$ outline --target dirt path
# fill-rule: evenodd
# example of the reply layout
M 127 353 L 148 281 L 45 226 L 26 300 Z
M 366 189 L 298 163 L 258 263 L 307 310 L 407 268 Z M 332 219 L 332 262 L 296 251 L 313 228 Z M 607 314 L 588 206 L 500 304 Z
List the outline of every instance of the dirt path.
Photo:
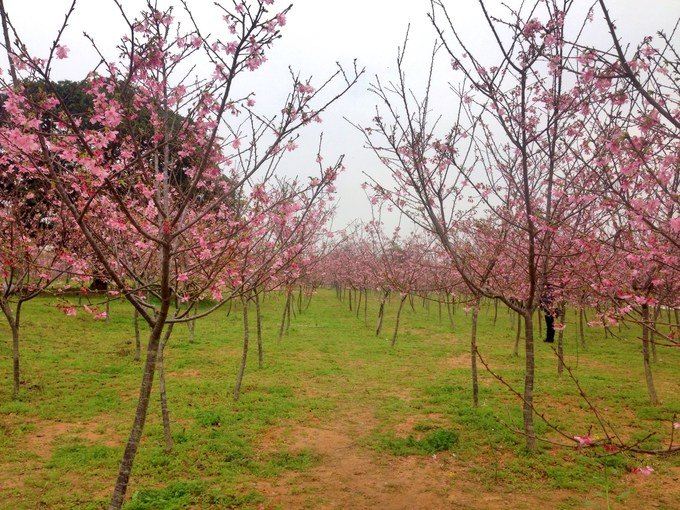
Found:
M 376 422 L 371 409 L 347 409 L 329 422 L 319 422 L 274 429 L 266 435 L 261 446 L 265 451 L 286 449 L 292 452 L 311 451 L 319 456 L 319 462 L 314 468 L 301 472 L 288 472 L 274 480 L 258 482 L 256 487 L 267 499 L 262 509 L 369 509 L 401 510 L 426 509 L 430 510 L 449 509 L 556 508 L 568 498 L 569 494 L 563 491 L 554 491 L 544 495 L 514 494 L 490 489 L 475 481 L 470 469 L 449 452 L 430 456 L 417 455 L 400 457 L 377 452 L 364 445 L 362 440 L 372 429 Z M 413 423 L 405 423 L 398 433 L 408 433 Z
M 433 457 L 391 457 L 383 456 L 361 445 L 361 438 L 370 431 L 375 421 L 371 413 L 365 410 L 340 416 L 332 423 L 320 423 L 294 427 L 285 431 L 277 429 L 266 438 L 263 447 L 287 448 L 292 451 L 312 451 L 320 457 L 318 465 L 307 471 L 299 473 L 291 472 L 271 482 L 262 482 L 258 488 L 269 499 L 265 508 L 381 508 L 385 509 L 450 508 L 447 502 L 447 486 L 450 479 L 449 454 Z
M 493 490 L 483 486 L 471 467 L 450 452 L 428 455 L 397 456 L 377 451 L 368 444 L 369 435 L 380 425 L 379 415 L 387 397 L 396 397 L 403 401 L 410 401 L 413 396 L 409 388 L 391 387 L 386 394 L 384 389 L 371 388 L 372 399 L 358 401 L 352 400 L 352 394 L 330 384 L 322 388 L 304 387 L 303 391 L 315 396 L 320 390 L 326 399 L 333 402 L 337 407 L 332 417 L 311 419 L 303 423 L 288 423 L 270 430 L 263 438 L 260 447 L 265 454 L 281 451 L 294 453 L 311 452 L 318 458 L 315 465 L 303 471 L 288 471 L 276 478 L 258 481 L 253 488 L 266 498 L 262 510 L 287 509 L 367 509 L 384 510 L 493 509 L 508 508 L 525 509 L 558 507 L 570 494 L 555 492 L 542 496 L 508 494 L 500 488 Z M 440 416 L 404 416 L 404 421 L 395 425 L 394 432 L 403 438 L 414 432 L 413 427 L 419 420 L 442 421 Z M 468 365 L 470 354 L 464 353 L 453 358 L 445 359 L 446 368 Z M 366 367 L 350 363 L 346 368 L 354 373 Z M 369 373 L 366 378 L 358 377 L 371 387 Z M 402 376 L 396 369 L 394 378 Z
M 604 494 L 580 494 L 564 489 L 527 492 L 511 492 L 501 483 L 493 485 L 483 482 L 477 474 L 475 463 L 491 462 L 488 456 L 481 453 L 473 462 L 460 459 L 452 452 L 444 452 L 433 456 L 425 455 L 398 456 L 377 451 L 369 445 L 370 434 L 382 424 L 377 417 L 388 396 L 394 396 L 406 402 L 413 398 L 408 388 L 390 388 L 388 395 L 378 390 L 369 400 L 353 401 L 350 395 L 331 385 L 324 387 L 321 393 L 338 407 L 331 417 L 310 419 L 303 423 L 287 423 L 272 429 L 263 437 L 260 446 L 264 454 L 285 451 L 292 453 L 311 452 L 318 458 L 314 466 L 302 471 L 287 471 L 275 478 L 257 481 L 253 488 L 266 498 L 261 510 L 290 509 L 421 510 L 459 509 L 463 510 L 502 509 L 531 510 L 538 508 L 608 508 Z M 415 416 L 409 413 L 401 423 L 393 424 L 393 431 L 402 438 L 414 432 L 414 426 L 419 422 L 446 422 L 440 415 Z M 648 506 L 649 499 L 635 495 L 623 502 L 611 501 L 611 509 L 667 508 L 663 506 Z M 465 367 L 469 364 L 469 353 L 443 359 L 446 369 Z M 303 391 L 316 395 L 320 388 L 305 387 Z M 351 370 L 363 370 L 354 364 Z

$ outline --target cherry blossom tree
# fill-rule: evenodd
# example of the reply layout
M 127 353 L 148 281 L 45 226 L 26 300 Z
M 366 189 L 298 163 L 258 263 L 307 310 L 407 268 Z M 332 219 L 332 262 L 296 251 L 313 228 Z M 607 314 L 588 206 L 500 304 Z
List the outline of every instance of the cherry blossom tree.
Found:
M 655 330 L 669 345 L 677 345 L 674 335 L 661 332 L 655 325 L 656 311 L 662 307 L 677 309 L 677 293 L 667 293 L 677 280 L 680 225 L 678 221 L 678 187 L 680 183 L 680 136 L 678 114 L 680 84 L 673 69 L 677 68 L 678 50 L 673 45 L 677 24 L 669 36 L 660 31 L 656 37 L 646 37 L 628 56 L 618 35 L 614 21 L 604 1 L 598 1 L 600 10 L 612 43 L 612 48 L 600 49 L 575 45 L 575 57 L 569 64 L 577 76 L 577 86 L 587 101 L 583 103 L 579 142 L 571 148 L 571 153 L 588 172 L 580 193 L 605 216 L 605 221 L 597 222 L 599 231 L 597 237 L 589 236 L 588 244 L 601 243 L 596 260 L 600 264 L 591 267 L 591 304 L 600 309 L 600 320 L 607 326 L 627 320 L 640 325 L 646 384 L 651 402 L 658 403 L 650 362 L 650 351 L 655 352 L 658 341 L 654 340 Z M 616 272 L 606 270 L 615 267 Z
M 356 82 L 361 73 L 355 67 L 349 75 L 340 69 L 318 87 L 292 73 L 290 92 L 279 114 L 270 117 L 256 112 L 253 94 L 235 95 L 235 84 L 239 75 L 257 70 L 266 60 L 266 52 L 279 36 L 289 10 L 270 12 L 272 0 L 235 3 L 232 8 L 217 4 L 225 25 L 223 38 L 204 35 L 185 2 L 183 6 L 192 28 L 185 32 L 174 18 L 173 8 L 162 10 L 151 4 L 135 20 L 127 14 L 120 3 L 114 0 L 130 32 L 120 40 L 118 59 L 108 60 L 90 38 L 102 61 L 86 80 L 92 107 L 86 123 L 74 117 L 56 93 L 51 74 L 54 62 L 69 55 L 61 38 L 76 5 L 72 4 L 46 58 L 32 56 L 8 17 L 4 15 L 6 47 L 15 81 L 4 85 L 5 108 L 11 116 L 2 130 L 3 149 L 22 172 L 47 178 L 112 285 L 130 302 L 151 329 L 137 408 L 109 508 L 121 508 L 145 421 L 160 343 L 165 329 L 176 323 L 192 321 L 210 313 L 241 293 L 247 282 L 241 282 L 236 288 L 228 286 L 228 269 L 236 252 L 243 252 L 243 238 L 235 234 L 246 229 L 239 200 L 248 194 L 264 202 L 266 186 L 286 152 L 295 149 L 296 131 L 319 117 Z M 42 104 L 28 100 L 23 82 L 38 81 L 47 93 Z M 212 75 L 193 78 L 193 63 L 201 59 L 213 68 Z M 157 270 L 140 274 L 131 258 L 144 260 Z M 47 134 L 35 122 L 48 115 L 55 128 Z M 210 295 L 215 304 L 199 311 L 194 304 Z M 186 253 L 196 254 L 192 265 L 178 263 Z M 171 309 L 175 302 L 182 303 L 172 316 Z M 330 179 L 330 175 L 319 175 L 318 180 Z
M 2 279 L 2 291 L 0 295 L 0 307 L 12 333 L 13 373 L 12 397 L 17 399 L 21 382 L 20 359 L 20 339 L 22 307 L 26 302 L 38 296 L 47 289 L 57 280 L 67 275 L 82 279 L 87 279 L 87 265 L 74 251 L 80 247 L 74 235 L 72 222 L 45 184 L 31 179 L 29 175 L 17 170 L 12 161 L 3 154 L 0 166 L 0 180 L 3 184 L 2 197 L 0 204 L 0 268 Z M 75 315 L 75 308 L 67 307 L 64 312 Z
M 372 125 L 363 129 L 368 145 L 389 171 L 393 185 L 373 176 L 371 185 L 378 199 L 388 201 L 419 226 L 437 237 L 471 294 L 500 300 L 524 318 L 525 378 L 522 396 L 524 429 L 529 450 L 535 447 L 533 396 L 534 380 L 534 312 L 541 307 L 553 314 L 544 304 L 557 266 L 568 256 L 554 240 L 576 215 L 592 203 L 582 199 L 578 185 L 586 179 L 586 172 L 572 151 L 580 132 L 578 113 L 585 102 L 580 90 L 565 79 L 565 22 L 571 3 L 539 2 L 530 10 L 509 11 L 505 17 L 491 16 L 484 2 L 480 2 L 483 17 L 497 45 L 498 57 L 492 64 L 482 61 L 459 35 L 456 26 L 444 3 L 434 1 L 430 15 L 443 48 L 435 46 L 430 73 L 421 99 L 409 89 L 403 69 L 408 37 L 398 56 L 396 81 L 385 84 L 378 78 L 372 88 L 381 103 Z M 453 86 L 459 104 L 447 128 L 440 127 L 444 121 L 433 116 L 430 93 L 436 56 L 442 50 L 451 60 L 453 70 L 460 82 Z M 483 222 L 469 222 L 473 217 Z

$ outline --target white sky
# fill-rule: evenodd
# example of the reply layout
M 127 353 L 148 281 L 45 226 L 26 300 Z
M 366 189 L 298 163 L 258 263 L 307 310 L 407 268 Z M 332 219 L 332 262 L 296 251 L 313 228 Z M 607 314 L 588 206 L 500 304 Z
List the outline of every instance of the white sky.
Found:
M 364 171 L 380 177 L 385 175 L 374 155 L 364 148 L 362 136 L 342 118 L 346 117 L 368 126 L 377 100 L 366 89 L 377 73 L 384 79 L 393 78 L 396 49 L 402 42 L 407 26 L 411 24 L 407 73 L 415 89 L 424 81 L 430 51 L 436 39 L 434 30 L 426 17 L 430 4 L 429 0 L 295 0 L 281 39 L 269 54 L 269 61 L 259 70 L 246 78 L 245 86 L 257 92 L 258 104 L 270 114 L 278 110 L 288 89 L 288 66 L 320 79 L 334 71 L 336 60 L 349 67 L 355 57 L 366 70 L 365 78 L 324 117 L 324 122 L 302 132 L 300 147 L 281 167 L 287 175 L 312 175 L 319 132 L 324 131 L 326 161 L 344 153 L 347 172 L 341 176 L 338 185 L 339 204 L 336 226 L 342 226 L 357 218 L 370 218 L 370 207 L 360 184 L 365 181 Z M 70 56 L 58 70 L 57 78 L 81 79 L 97 60 L 89 44 L 82 35 L 84 30 L 93 36 L 104 51 L 112 55 L 117 40 L 123 33 L 124 27 L 113 2 L 106 0 L 80 0 L 74 17 L 63 40 L 71 50 Z M 634 43 L 660 29 L 669 31 L 680 14 L 680 0 L 609 0 L 608 5 L 624 41 Z M 5 0 L 5 5 L 13 22 L 34 53 L 44 54 L 53 39 L 69 0 Z M 476 52 L 493 60 L 494 49 L 477 0 L 448 0 L 447 5 L 462 36 Z M 448 79 L 453 79 L 445 60 L 436 76 L 434 103 L 444 116 L 455 107 L 446 91 Z M 195 15 L 214 31 L 224 30 L 211 0 L 188 0 Z M 591 37 L 601 47 L 607 46 L 608 37 L 601 22 L 590 27 Z M 134 16 L 145 4 L 140 0 L 122 0 L 128 11 Z M 500 0 L 486 0 L 492 13 L 499 12 Z M 584 11 L 591 5 L 591 1 L 576 0 L 577 7 Z M 288 2 L 277 0 L 274 5 L 284 7 Z M 159 0 L 159 5 L 164 6 L 172 0 Z M 596 8 L 596 19 L 602 16 Z

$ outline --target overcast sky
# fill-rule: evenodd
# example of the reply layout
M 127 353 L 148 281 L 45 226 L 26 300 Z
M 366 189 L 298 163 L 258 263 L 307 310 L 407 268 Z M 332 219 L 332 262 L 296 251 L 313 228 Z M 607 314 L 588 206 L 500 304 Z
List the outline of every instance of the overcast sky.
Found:
M 323 130 L 327 159 L 346 153 L 347 172 L 341 176 L 338 187 L 339 202 L 336 226 L 342 226 L 357 218 L 370 218 L 370 207 L 359 185 L 365 180 L 364 171 L 377 176 L 385 175 L 373 154 L 363 148 L 363 138 L 342 117 L 368 125 L 377 101 L 366 89 L 376 74 L 384 78 L 393 78 L 397 46 L 402 43 L 407 27 L 411 25 L 407 73 L 416 89 L 425 77 L 428 55 L 435 41 L 435 33 L 426 16 L 430 0 L 295 0 L 281 39 L 269 54 L 269 62 L 249 78 L 244 85 L 257 91 L 258 104 L 271 114 L 279 109 L 288 88 L 288 65 L 306 75 L 321 78 L 334 71 L 336 60 L 349 67 L 355 57 L 366 70 L 365 78 L 326 115 L 322 124 L 303 131 L 301 146 L 283 165 L 282 172 L 289 174 L 311 175 L 319 133 Z M 73 20 L 64 38 L 71 51 L 70 57 L 58 70 L 58 78 L 81 79 L 97 59 L 82 33 L 87 30 L 110 56 L 117 40 L 125 30 L 118 11 L 110 0 L 80 0 Z M 680 0 L 609 0 L 608 4 L 624 41 L 634 43 L 661 28 L 669 32 L 680 13 Z M 69 0 L 5 0 L 5 5 L 13 22 L 34 53 L 43 54 L 53 39 Z M 448 0 L 447 5 L 464 39 L 478 52 L 492 61 L 495 49 L 491 41 L 477 0 Z M 452 78 L 445 60 L 436 75 L 435 103 L 444 115 L 455 107 L 447 91 L 447 82 Z M 214 31 L 224 30 L 210 0 L 187 0 L 198 18 Z M 604 47 L 608 41 L 603 25 L 594 23 L 589 38 Z M 139 0 L 122 0 L 130 13 L 137 13 L 145 3 Z M 499 12 L 499 0 L 486 0 L 492 13 Z M 591 1 L 575 0 L 581 10 L 587 10 Z M 275 5 L 284 6 L 288 2 L 277 0 Z M 596 10 L 596 18 L 601 18 L 600 12 Z

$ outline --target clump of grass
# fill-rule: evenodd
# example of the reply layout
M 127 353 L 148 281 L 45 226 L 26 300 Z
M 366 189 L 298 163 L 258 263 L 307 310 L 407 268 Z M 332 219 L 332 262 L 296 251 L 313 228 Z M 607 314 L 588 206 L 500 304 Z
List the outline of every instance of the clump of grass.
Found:
M 193 481 L 183 481 L 170 484 L 163 488 L 157 489 L 142 489 L 136 492 L 125 506 L 125 510 L 154 510 L 158 509 L 177 510 L 184 508 L 195 502 L 204 491 L 204 487 L 201 483 Z
M 30 405 L 28 403 L 17 400 L 12 400 L 7 402 L 3 402 L 0 406 L 0 414 L 8 414 L 25 415 L 30 413 L 31 409 Z
M 437 429 L 431 431 L 419 439 L 412 435 L 405 438 L 397 437 L 393 435 L 384 436 L 378 440 L 377 449 L 380 451 L 385 451 L 397 456 L 414 455 L 431 455 L 439 452 L 451 450 L 458 442 L 459 438 L 457 431 L 449 429 Z
M 280 451 L 273 454 L 269 460 L 271 467 L 278 471 L 289 470 L 301 471 L 310 467 L 318 461 L 318 456 L 313 452 L 306 450 L 299 452 Z
M 207 409 L 205 410 L 201 410 L 196 413 L 196 421 L 200 426 L 205 427 L 218 427 L 221 425 L 222 419 L 221 415 L 219 413 L 212 410 Z
M 88 445 L 77 443 L 67 445 L 57 448 L 53 453 L 48 465 L 52 468 L 59 467 L 66 467 L 72 469 L 78 469 L 87 470 L 93 468 L 102 467 L 115 466 L 119 452 L 110 447 L 101 445 Z
M 181 481 L 170 484 L 163 488 L 153 489 L 142 489 L 136 492 L 124 507 L 125 510 L 178 510 L 202 504 L 213 505 L 226 509 L 234 509 L 252 505 L 262 501 L 262 497 L 253 491 L 245 494 L 217 493 L 206 492 L 205 483 L 198 481 Z
M 422 422 L 414 425 L 413 430 L 417 432 L 426 432 L 428 431 L 437 429 L 437 427 L 435 424 L 427 422 Z

